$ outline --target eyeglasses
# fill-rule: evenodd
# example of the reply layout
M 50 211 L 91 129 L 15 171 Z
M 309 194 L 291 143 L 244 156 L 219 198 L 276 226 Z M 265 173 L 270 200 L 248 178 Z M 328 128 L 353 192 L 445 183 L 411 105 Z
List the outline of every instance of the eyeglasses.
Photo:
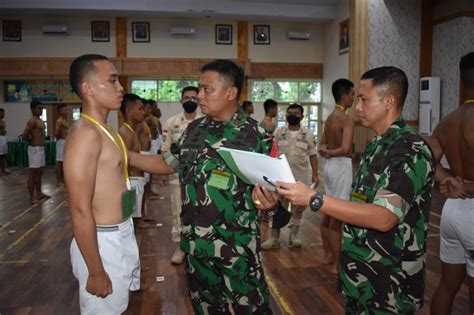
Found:
M 182 99 L 186 101 L 190 100 L 193 101 L 197 102 L 198 98 L 195 96 L 183 96 Z

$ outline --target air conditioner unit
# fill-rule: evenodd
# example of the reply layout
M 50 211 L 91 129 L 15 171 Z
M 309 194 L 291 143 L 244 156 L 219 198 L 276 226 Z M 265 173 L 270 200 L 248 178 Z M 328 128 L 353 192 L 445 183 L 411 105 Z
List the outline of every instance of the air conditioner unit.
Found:
M 170 32 L 172 36 L 176 36 L 193 37 L 197 35 L 197 29 L 194 27 L 174 27 L 172 28 L 171 28 Z
M 64 24 L 65 25 L 43 25 L 42 28 L 43 33 L 68 33 L 69 31 L 69 26 Z
M 420 102 L 419 111 L 419 133 L 423 135 L 430 135 L 439 122 L 440 118 L 440 77 L 425 77 L 420 79 Z
M 292 31 L 288 32 L 288 38 L 294 40 L 309 40 L 310 38 L 310 33 L 306 32 L 290 32 Z

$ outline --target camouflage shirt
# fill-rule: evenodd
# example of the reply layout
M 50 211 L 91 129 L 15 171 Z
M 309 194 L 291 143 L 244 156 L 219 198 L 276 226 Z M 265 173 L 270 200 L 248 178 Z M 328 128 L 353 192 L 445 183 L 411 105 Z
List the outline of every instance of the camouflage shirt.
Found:
M 217 122 L 206 116 L 191 122 L 178 143 L 172 146 L 171 151 L 179 161 L 178 170 L 181 184 L 182 206 L 181 220 L 182 224 L 181 247 L 184 252 L 197 257 L 221 257 L 225 258 L 256 255 L 260 247 L 260 228 L 257 210 L 251 197 L 253 186 L 246 184 L 234 174 L 219 155 L 216 150 L 221 146 L 260 153 L 268 154 L 272 144 L 271 138 L 264 129 L 258 126 L 258 122 L 245 114 L 240 107 L 228 122 Z
M 431 199 L 431 193 L 434 181 L 435 169 L 435 161 L 431 150 L 422 138 L 406 125 L 401 116 L 383 134 L 376 136 L 366 148 L 361 158 L 360 165 L 353 182 L 351 200 L 379 205 L 388 209 L 400 219 L 390 231 L 382 232 L 346 224 L 343 229 L 343 238 L 340 275 L 343 292 L 349 299 L 374 310 L 399 313 L 412 312 L 423 305 L 423 300 L 425 277 L 425 260 L 426 240 Z

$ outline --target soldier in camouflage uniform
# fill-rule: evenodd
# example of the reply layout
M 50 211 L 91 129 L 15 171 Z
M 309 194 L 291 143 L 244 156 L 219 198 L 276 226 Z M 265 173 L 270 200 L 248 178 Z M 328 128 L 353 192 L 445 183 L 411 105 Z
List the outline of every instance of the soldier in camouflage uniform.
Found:
M 359 91 L 359 100 L 356 107 L 358 117 L 363 125 L 375 131 L 376 135 L 364 151 L 352 188 L 351 201 L 345 201 L 332 197 L 313 192 L 310 188 L 300 183 L 295 184 L 283 183 L 278 191 L 293 203 L 310 206 L 313 211 L 321 211 L 344 222 L 340 272 L 340 282 L 344 294 L 347 298 L 346 314 L 412 314 L 423 305 L 425 274 L 425 262 L 426 240 L 432 188 L 434 183 L 435 163 L 432 152 L 421 136 L 415 133 L 404 121 L 401 114 L 408 87 L 407 79 L 403 71 L 394 67 L 383 67 L 369 70 L 362 76 Z
M 231 310 L 236 314 L 270 314 L 269 301 L 269 292 L 264 278 L 260 253 L 260 231 L 258 213 L 254 199 L 260 209 L 273 207 L 276 203 L 276 198 L 270 194 L 267 201 L 265 195 L 268 191 L 259 190 L 257 195 L 253 187 L 245 183 L 234 174 L 216 151 L 220 146 L 268 154 L 271 148 L 272 140 L 263 128 L 258 126 L 258 122 L 246 115 L 237 102 L 244 78 L 243 70 L 232 61 L 224 60 L 217 60 L 206 65 L 202 69 L 198 98 L 202 113 L 206 116 L 191 122 L 179 141 L 171 147 L 171 151 L 163 156 L 167 164 L 178 169 L 181 185 L 182 207 L 181 219 L 182 223 L 181 248 L 186 254 L 186 270 L 190 295 L 194 310 L 198 314 L 231 314 Z

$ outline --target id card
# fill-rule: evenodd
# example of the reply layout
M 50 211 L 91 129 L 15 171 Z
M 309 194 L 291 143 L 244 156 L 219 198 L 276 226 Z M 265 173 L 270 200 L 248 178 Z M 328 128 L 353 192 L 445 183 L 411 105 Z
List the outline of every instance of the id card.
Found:
M 226 172 L 218 170 L 213 170 L 209 181 L 208 184 L 213 187 L 220 189 L 227 189 L 230 177 L 230 174 Z
M 351 194 L 350 201 L 362 203 L 366 203 L 367 202 L 368 196 L 366 195 L 355 192 L 351 192 Z
M 121 197 L 122 213 L 123 218 L 126 219 L 131 216 L 131 215 L 135 210 L 136 212 L 136 190 L 134 187 L 133 189 L 123 192 Z

